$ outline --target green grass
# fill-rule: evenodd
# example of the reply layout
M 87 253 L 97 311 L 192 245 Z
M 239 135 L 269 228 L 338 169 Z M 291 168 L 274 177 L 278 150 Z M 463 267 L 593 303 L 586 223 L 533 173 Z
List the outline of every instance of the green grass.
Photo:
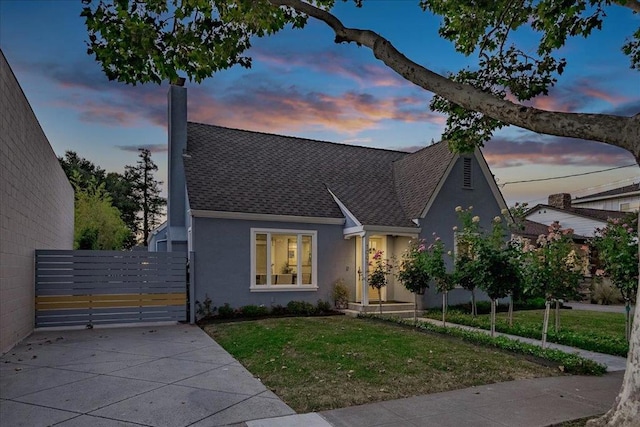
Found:
M 625 339 L 625 318 L 623 313 L 609 313 L 562 309 L 560 313 L 560 331 L 556 334 L 554 330 L 554 310 L 551 310 L 548 338 L 549 342 L 554 342 L 587 350 L 626 357 L 628 350 L 628 345 Z M 496 330 L 502 332 L 525 337 L 541 339 L 544 310 L 514 311 L 514 320 L 512 328 L 507 323 L 507 313 L 497 313 Z M 447 321 L 486 329 L 490 329 L 490 315 L 480 315 L 474 320 L 470 315 L 454 311 L 450 311 L 447 315 Z M 426 312 L 425 316 L 440 320 L 441 312 L 435 310 Z
M 371 402 L 444 391 L 497 382 L 536 377 L 559 375 L 558 367 L 541 365 L 525 358 L 496 349 L 477 346 L 454 338 L 422 332 L 392 324 L 339 316 L 320 318 L 277 318 L 207 325 L 203 329 L 296 411 L 305 412 L 337 408 Z

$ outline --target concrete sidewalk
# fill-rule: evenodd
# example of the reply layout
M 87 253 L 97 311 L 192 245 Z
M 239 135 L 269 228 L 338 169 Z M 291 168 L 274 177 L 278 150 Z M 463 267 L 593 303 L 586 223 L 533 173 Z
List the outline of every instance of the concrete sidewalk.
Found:
M 625 305 L 603 305 L 593 304 L 574 302 L 569 302 L 567 303 L 563 303 L 563 307 L 564 306 L 570 307 L 575 310 L 587 311 L 604 312 L 616 313 L 625 314 Z M 635 304 L 632 304 L 630 313 L 633 315 L 635 311 Z
M 500 383 L 422 396 L 363 405 L 322 412 L 321 415 L 335 427 L 375 427 L 430 426 L 453 427 L 463 426 L 486 427 L 542 427 L 565 421 L 602 414 L 610 408 L 616 397 L 622 382 L 623 372 L 614 372 L 601 377 L 567 376 L 533 379 Z

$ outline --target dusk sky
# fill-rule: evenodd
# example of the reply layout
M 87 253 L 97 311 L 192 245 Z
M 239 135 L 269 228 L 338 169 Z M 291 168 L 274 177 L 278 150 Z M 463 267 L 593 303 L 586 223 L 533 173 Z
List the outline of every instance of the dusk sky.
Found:
M 402 79 L 374 58 L 370 50 L 352 45 L 336 45 L 327 26 L 311 21 L 305 30 L 286 30 L 273 37 L 253 40 L 253 69 L 236 68 L 220 72 L 201 84 L 187 81 L 190 121 L 372 147 L 412 151 L 440 139 L 445 117 L 428 110 L 431 94 Z M 0 0 L 0 45 L 57 155 L 71 149 L 107 170 L 122 172 L 125 165 L 136 163 L 138 146 L 150 148 L 160 168 L 158 178 L 166 182 L 166 84 L 133 86 L 108 81 L 93 58 L 86 54 L 86 31 L 80 15 L 81 1 Z M 558 111 L 605 113 L 631 115 L 640 112 L 640 72 L 633 70 L 619 48 L 640 24 L 640 17 L 624 7 L 612 6 L 601 30 L 588 39 L 571 40 L 562 52 L 570 64 L 549 96 L 534 100 L 535 107 Z M 498 132 L 482 151 L 499 183 L 582 173 L 635 164 L 633 157 L 626 151 L 599 143 L 544 136 L 512 127 Z M 355 9 L 351 3 L 337 5 L 336 13 L 347 26 L 371 29 L 390 39 L 403 54 L 437 72 L 455 71 L 475 60 L 456 53 L 450 43 L 437 37 L 438 19 L 420 11 L 416 1 L 377 1 L 366 1 L 363 9 Z M 548 194 L 562 192 L 583 195 L 640 181 L 640 170 L 635 166 L 585 176 L 530 184 L 508 184 L 501 189 L 508 202 L 544 203 Z M 523 46 L 533 48 L 533 41 L 522 35 Z

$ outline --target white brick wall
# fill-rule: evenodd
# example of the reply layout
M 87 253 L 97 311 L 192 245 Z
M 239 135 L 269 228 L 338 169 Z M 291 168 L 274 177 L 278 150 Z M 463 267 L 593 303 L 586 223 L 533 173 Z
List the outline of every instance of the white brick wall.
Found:
M 73 191 L 42 129 L 4 56 L 0 50 L 0 352 L 5 353 L 34 329 L 34 249 L 71 249 L 73 244 Z

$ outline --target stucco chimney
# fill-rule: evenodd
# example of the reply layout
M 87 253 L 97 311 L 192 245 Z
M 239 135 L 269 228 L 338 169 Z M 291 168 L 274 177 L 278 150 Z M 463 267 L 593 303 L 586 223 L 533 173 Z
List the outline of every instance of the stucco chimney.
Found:
M 567 193 L 559 193 L 555 194 L 549 195 L 548 200 L 548 205 L 562 209 L 566 209 L 571 207 L 571 194 Z
M 168 187 L 167 210 L 167 251 L 187 251 L 186 197 L 186 188 L 183 156 L 187 149 L 187 88 L 173 84 L 169 86 L 168 99 Z

